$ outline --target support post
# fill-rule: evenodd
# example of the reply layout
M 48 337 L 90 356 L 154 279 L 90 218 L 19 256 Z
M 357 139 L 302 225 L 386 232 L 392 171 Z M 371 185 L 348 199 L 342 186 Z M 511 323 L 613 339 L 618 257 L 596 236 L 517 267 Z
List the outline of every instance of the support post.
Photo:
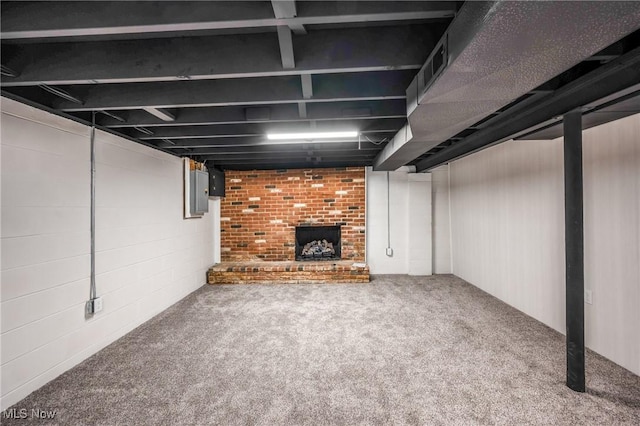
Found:
M 571 389 L 578 392 L 585 392 L 585 358 L 584 335 L 584 283 L 583 184 L 582 159 L 582 122 L 581 111 L 577 110 L 564 114 L 564 153 L 565 231 L 566 278 L 566 322 L 567 386 Z

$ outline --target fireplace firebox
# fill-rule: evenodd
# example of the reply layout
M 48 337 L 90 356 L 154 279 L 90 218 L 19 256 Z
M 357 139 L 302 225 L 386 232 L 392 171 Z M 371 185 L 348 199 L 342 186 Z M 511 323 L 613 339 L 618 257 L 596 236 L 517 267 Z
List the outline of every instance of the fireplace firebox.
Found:
M 299 261 L 324 260 L 337 260 L 341 259 L 341 227 L 339 226 L 297 226 L 295 229 L 295 258 Z

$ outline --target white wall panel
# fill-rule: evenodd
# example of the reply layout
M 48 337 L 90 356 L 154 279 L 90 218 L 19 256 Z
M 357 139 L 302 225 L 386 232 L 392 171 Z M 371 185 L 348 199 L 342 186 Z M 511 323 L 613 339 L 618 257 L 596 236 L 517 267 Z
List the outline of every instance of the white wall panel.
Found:
M 182 216 L 182 163 L 179 159 L 103 132 L 97 132 L 96 151 L 96 244 L 97 288 L 104 301 L 104 310 L 91 318 L 84 318 L 84 306 L 89 294 L 89 195 L 90 191 L 89 130 L 83 125 L 2 98 L 1 178 L 2 200 L 0 315 L 1 321 L 1 409 L 6 408 L 204 284 L 206 279 L 206 269 L 213 264 L 214 241 L 213 214 L 206 215 L 201 219 L 184 220 Z
M 433 272 L 436 274 L 448 274 L 452 272 L 451 265 L 452 261 L 451 256 L 451 237 L 449 199 L 449 168 L 447 164 L 431 171 L 432 181 L 432 219 L 433 225 L 432 229 L 433 239 Z
M 451 213 L 453 273 L 559 331 L 565 331 L 564 262 L 564 211 L 562 138 L 550 141 L 509 141 L 451 163 Z M 640 154 L 640 116 L 636 115 L 583 132 L 584 153 L 585 217 L 585 287 L 593 290 L 593 305 L 586 305 L 586 340 L 587 346 L 640 375 L 640 334 L 637 329 L 640 319 Z
M 583 138 L 584 148 L 585 258 L 585 288 L 592 291 L 593 305 L 586 305 L 586 334 L 587 344 L 600 353 L 640 375 L 640 150 L 640 114 L 608 125 L 601 126 L 585 131 Z
M 431 273 L 431 188 L 430 175 L 415 175 L 405 168 L 389 173 L 389 215 L 387 207 L 387 172 L 373 172 L 369 167 L 366 172 L 367 186 L 366 202 L 367 206 L 366 234 L 367 238 L 366 247 L 367 262 L 372 274 L 404 274 L 427 275 Z M 390 229 L 390 245 L 393 250 L 393 256 L 386 256 L 386 250 L 388 243 L 388 218 Z
M 408 275 L 431 275 L 433 271 L 432 264 L 433 259 L 432 250 L 432 185 L 430 173 L 414 173 L 408 175 L 408 189 L 409 207 L 407 213 L 407 220 L 409 225 L 408 248 Z

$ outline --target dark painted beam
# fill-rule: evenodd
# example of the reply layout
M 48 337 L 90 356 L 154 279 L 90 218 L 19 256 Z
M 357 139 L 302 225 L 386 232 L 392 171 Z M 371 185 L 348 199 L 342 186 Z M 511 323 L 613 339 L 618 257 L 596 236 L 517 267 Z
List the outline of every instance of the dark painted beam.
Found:
M 206 148 L 233 147 L 243 147 L 273 145 L 294 145 L 302 143 L 302 145 L 310 143 L 321 143 L 321 142 L 311 142 L 289 141 L 282 143 L 275 143 L 266 139 L 263 134 L 258 136 L 236 137 L 223 136 L 210 138 L 199 138 L 177 139 L 173 140 L 166 138 L 163 140 L 153 140 L 153 143 L 166 149 L 189 148 Z M 390 133 L 374 133 L 366 135 L 372 142 L 366 140 L 366 138 L 361 138 L 360 146 L 366 146 L 366 144 L 380 145 L 386 143 L 390 137 Z M 347 139 L 340 139 L 329 142 L 323 142 L 325 144 L 346 144 L 344 143 L 358 144 L 357 138 L 349 138 Z
M 294 146 L 284 145 L 269 145 L 245 147 L 204 148 L 200 148 L 190 149 L 190 154 L 197 155 L 218 155 L 222 156 L 231 155 L 242 155 L 246 157 L 255 156 L 259 156 L 267 154 L 293 154 L 302 152 L 307 154 L 312 153 L 318 153 L 319 156 L 323 153 L 343 153 L 347 155 L 367 155 L 371 153 L 376 154 L 382 147 L 369 144 L 362 144 L 361 150 L 356 146 L 350 146 L 343 147 L 342 144 L 325 144 L 325 146 L 316 146 L 302 146 L 298 144 Z M 178 148 L 173 152 L 179 152 Z
M 165 108 L 293 103 L 301 101 L 312 102 L 397 99 L 404 99 L 406 86 L 414 75 L 414 71 L 386 71 L 382 72 L 313 75 L 314 98 L 308 101 L 303 98 L 299 77 L 282 77 L 218 80 L 209 80 L 156 83 L 152 85 L 141 83 L 69 86 L 65 88 L 69 93 L 83 101 L 82 105 L 59 98 L 53 99 L 51 107 L 68 112 L 80 111 L 142 109 L 146 107 Z M 21 90 L 31 89 L 16 87 L 9 90 L 21 97 Z
M 417 163 L 416 167 L 419 172 L 426 171 L 441 165 L 517 136 L 524 133 L 529 129 L 547 121 L 551 122 L 554 118 L 574 109 L 581 107 L 636 85 L 640 83 L 640 48 L 636 48 L 628 53 L 565 85 L 553 93 L 532 104 L 526 109 L 512 114 L 505 111 L 503 119 L 494 125 L 478 131 L 453 145 L 436 153 Z
M 592 56 L 585 60 L 594 61 L 601 61 L 605 62 L 616 58 L 624 53 L 624 46 L 622 42 L 618 42 L 598 52 Z
M 371 165 L 372 160 L 366 159 L 349 159 L 331 158 L 314 155 L 309 157 L 303 157 L 296 159 L 273 159 L 263 160 L 258 158 L 237 160 L 211 159 L 215 165 L 230 166 L 230 165 L 241 166 L 245 166 L 253 168 L 269 168 L 269 165 L 279 165 L 279 168 L 296 168 L 299 166 L 306 167 L 310 167 L 315 164 L 323 164 L 336 167 L 341 166 L 364 166 Z M 201 161 L 207 159 L 198 157 Z
M 292 31 L 299 34 L 306 34 L 306 31 L 303 25 L 299 24 L 291 24 L 287 26 L 280 24 L 277 28 L 278 37 L 283 68 L 290 69 L 295 67 L 295 59 L 292 35 Z M 294 18 L 297 14 L 295 0 L 274 0 L 271 1 L 275 17 L 279 19 L 284 18 Z
M 584 242 L 583 219 L 583 183 L 582 160 L 582 119 L 580 111 L 573 111 L 564 115 L 564 180 L 565 202 L 565 245 L 566 267 L 566 348 L 567 360 L 566 383 L 569 388 L 578 392 L 585 392 L 585 357 L 584 334 Z
M 633 93 L 600 108 L 584 111 L 582 119 L 582 129 L 584 130 L 626 117 L 631 115 L 640 113 L 640 90 Z M 517 138 L 519 140 L 551 140 L 563 136 L 563 123 L 557 123 L 549 125 L 526 134 Z
M 444 30 L 443 26 L 408 25 L 386 27 L 325 30 L 315 30 L 304 36 L 295 36 L 284 57 L 280 58 L 278 37 L 275 33 L 263 34 L 227 35 L 211 37 L 182 37 L 101 42 L 36 43 L 2 47 L 2 64 L 15 70 L 19 75 L 13 78 L 3 78 L 1 84 L 5 87 L 42 84 L 83 84 L 145 82 L 210 79 L 349 72 L 356 71 L 378 71 L 392 69 L 419 69 L 434 45 L 435 38 Z M 375 55 L 371 54 L 371 46 L 375 46 Z M 293 48 L 297 52 L 294 65 Z M 284 59 L 290 60 L 283 69 Z
M 214 165 L 225 170 L 260 170 L 283 169 L 297 169 L 320 168 L 355 167 L 363 167 L 372 165 L 367 161 L 329 161 L 307 162 L 302 162 L 264 163 L 259 164 L 238 162 L 240 163 L 225 163 L 213 162 Z
M 167 122 L 174 122 L 175 120 L 175 116 L 170 112 L 166 110 L 157 108 L 145 108 L 144 110 L 148 113 L 158 118 L 162 121 Z
M 124 2 L 101 1 L 83 2 L 62 1 L 58 2 L 2 2 L 1 4 L 0 24 L 1 30 L 0 36 L 3 40 L 24 39 L 91 37 L 106 37 L 125 34 L 149 34 L 173 32 L 178 33 L 211 30 L 305 25 L 320 24 L 439 19 L 452 17 L 455 13 L 455 2 L 375 1 L 343 1 L 299 2 L 296 18 L 275 18 L 270 2 L 211 1 Z
M 275 17 L 279 19 L 284 18 L 295 18 L 297 15 L 296 4 L 296 0 L 273 0 L 271 1 L 274 12 Z M 303 25 L 290 21 L 288 27 L 296 34 L 307 34 L 306 30 Z
M 238 106 L 203 108 L 186 108 L 177 110 L 174 114 L 177 118 L 172 122 L 166 122 L 139 110 L 115 111 L 117 115 L 125 120 L 124 122 L 106 115 L 97 116 L 99 125 L 111 128 L 122 128 L 138 126 L 148 127 L 171 126 L 209 125 L 220 124 L 237 124 L 251 122 L 275 122 L 299 120 L 298 109 L 295 104 L 265 105 L 269 110 L 268 117 L 255 119 L 247 119 L 247 109 L 252 107 Z M 325 102 L 305 104 L 307 113 L 306 121 L 311 120 L 348 120 L 357 117 L 363 119 L 394 118 L 406 118 L 406 101 L 400 100 L 366 101 L 344 102 Z
M 313 88 L 312 79 L 311 75 L 307 74 L 303 74 L 302 76 L 301 74 L 301 84 L 303 97 L 306 99 L 311 99 L 313 96 Z
M 277 33 L 279 45 L 282 64 L 282 68 L 287 69 L 291 69 L 295 68 L 295 59 L 293 42 L 292 33 L 291 29 L 287 26 L 282 25 L 277 27 Z
M 307 119 L 308 115 L 307 108 L 307 104 L 304 102 L 300 102 L 297 104 L 298 110 L 298 115 L 300 119 Z
M 290 146 L 301 145 L 305 145 L 304 141 L 302 144 L 298 141 L 293 141 L 293 143 L 286 143 L 274 144 L 273 141 L 269 141 L 263 136 L 251 136 L 247 137 L 224 137 L 212 138 L 164 140 L 152 141 L 157 145 L 170 150 L 184 148 L 211 148 L 215 149 L 222 148 L 254 147 L 267 145 L 280 146 L 286 145 Z M 384 137 L 389 135 L 380 134 L 370 138 L 375 142 L 361 141 L 359 146 L 365 146 L 368 144 L 381 145 L 386 142 Z M 335 145 L 342 144 L 357 144 L 358 142 L 353 139 L 343 140 L 335 140 L 330 143 Z
M 137 135 L 134 130 L 130 133 L 141 140 L 158 139 L 187 139 L 200 138 L 231 137 L 264 136 L 269 132 L 283 133 L 290 132 L 311 131 L 309 121 L 293 121 L 291 122 L 269 123 L 251 123 L 205 126 L 198 126 L 158 127 L 153 129 L 151 134 Z M 395 133 L 407 120 L 403 118 L 394 118 L 390 119 L 368 120 L 351 119 L 335 122 L 324 121 L 317 124 L 315 131 L 356 130 L 366 134 L 371 133 Z
M 376 152 L 362 153 L 355 152 L 350 153 L 336 152 L 308 152 L 288 153 L 284 152 L 282 153 L 265 153 L 255 156 L 239 154 L 215 155 L 206 155 L 206 159 L 210 159 L 215 162 L 218 161 L 233 162 L 231 161 L 262 162 L 268 163 L 271 162 L 290 161 L 294 162 L 299 161 L 306 161 L 307 158 L 315 158 L 319 157 L 326 160 L 347 160 L 370 161 L 375 157 Z M 197 155 L 194 152 L 189 155 Z

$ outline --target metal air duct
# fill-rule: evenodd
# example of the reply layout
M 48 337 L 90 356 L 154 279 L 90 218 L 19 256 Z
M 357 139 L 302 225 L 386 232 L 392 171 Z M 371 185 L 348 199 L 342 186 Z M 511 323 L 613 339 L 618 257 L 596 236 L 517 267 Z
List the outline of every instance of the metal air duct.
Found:
M 394 170 L 462 131 L 632 32 L 640 27 L 640 4 L 636 2 L 507 1 L 485 2 L 468 1 L 463 5 L 458 14 L 407 90 L 407 109 L 410 132 L 411 138 L 394 138 L 394 142 L 405 142 L 390 144 L 375 159 L 374 170 Z

